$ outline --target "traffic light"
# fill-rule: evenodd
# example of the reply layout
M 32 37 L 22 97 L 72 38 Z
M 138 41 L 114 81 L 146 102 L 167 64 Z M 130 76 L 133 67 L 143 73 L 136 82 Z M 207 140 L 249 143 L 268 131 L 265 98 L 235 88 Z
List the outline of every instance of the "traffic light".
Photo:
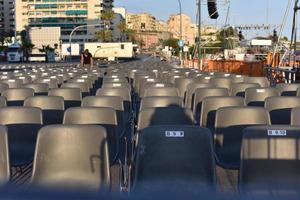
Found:
M 219 16 L 217 9 L 217 5 L 216 0 L 209 0 L 207 1 L 208 9 L 209 17 L 212 19 L 217 19 Z

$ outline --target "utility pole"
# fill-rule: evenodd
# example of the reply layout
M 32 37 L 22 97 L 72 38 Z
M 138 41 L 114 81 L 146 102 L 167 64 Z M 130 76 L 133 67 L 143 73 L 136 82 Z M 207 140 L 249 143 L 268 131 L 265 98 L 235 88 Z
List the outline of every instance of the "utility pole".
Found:
M 182 44 L 183 38 L 183 29 L 182 14 L 182 7 L 181 0 L 178 0 L 180 15 L 180 40 Z M 180 64 L 182 67 L 183 63 L 183 48 L 184 47 L 180 46 Z
M 199 22 L 198 27 L 198 42 L 197 46 L 198 52 L 198 68 L 200 69 L 201 62 L 200 58 L 201 60 L 201 19 L 202 21 L 201 12 L 201 0 L 198 0 L 198 24 Z

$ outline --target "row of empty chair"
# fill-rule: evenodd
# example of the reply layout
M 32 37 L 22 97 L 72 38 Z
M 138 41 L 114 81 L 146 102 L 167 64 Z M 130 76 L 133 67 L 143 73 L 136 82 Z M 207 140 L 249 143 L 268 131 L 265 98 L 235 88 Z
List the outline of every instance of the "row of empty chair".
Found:
M 0 124 L 5 125 L 1 129 L 1 169 L 2 182 L 8 182 L 11 178 L 11 167 L 17 167 L 33 162 L 33 168 L 29 183 L 34 187 L 95 191 L 110 191 L 117 186 L 123 191 L 139 192 L 174 191 L 183 191 L 189 193 L 215 192 L 217 183 L 216 165 L 229 169 L 239 169 L 239 188 L 241 192 L 255 191 L 259 193 L 262 189 L 259 185 L 271 181 L 275 184 L 269 188 L 272 193 L 287 189 L 297 188 L 298 184 L 297 134 L 300 116 L 300 99 L 297 95 L 300 85 L 296 84 L 279 84 L 275 87 L 270 86 L 269 81 L 263 77 L 251 77 L 215 72 L 203 72 L 193 69 L 178 69 L 164 63 L 153 61 L 143 62 L 138 61 L 112 65 L 104 69 L 87 70 L 73 67 L 34 68 L 23 72 L 11 72 L 3 75 L 3 86 L 7 80 L 15 80 L 26 74 L 37 79 L 23 81 L 19 88 L 7 87 L 1 91 Z M 51 87 L 49 82 L 38 83 L 39 79 L 49 79 L 58 83 Z M 277 188 L 282 180 L 288 188 Z M 291 170 L 285 173 L 279 170 L 286 168 Z M 275 162 L 277 168 L 271 168 Z

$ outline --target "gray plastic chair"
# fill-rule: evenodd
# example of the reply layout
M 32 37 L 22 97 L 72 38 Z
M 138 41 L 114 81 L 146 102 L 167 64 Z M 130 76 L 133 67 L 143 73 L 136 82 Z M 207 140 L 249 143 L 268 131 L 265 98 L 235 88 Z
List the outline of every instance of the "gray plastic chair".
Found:
M 232 83 L 232 79 L 229 77 L 213 77 L 215 78 L 211 78 L 209 83 L 214 85 L 216 87 L 221 88 L 225 88 L 229 90 L 231 87 Z
M 189 109 L 187 109 L 179 107 L 165 107 L 163 108 L 147 108 L 143 110 L 140 111 L 138 118 L 137 130 L 140 131 L 150 126 L 157 125 L 192 125 L 194 124 L 192 111 Z
M 83 97 L 89 96 L 90 94 L 90 87 L 89 83 L 81 82 L 70 82 L 72 83 L 68 82 L 70 83 L 65 83 L 60 87 L 63 88 L 79 88 L 81 91 Z
M 231 85 L 231 89 L 230 92 L 231 96 L 236 96 L 245 97 L 245 90 L 249 88 L 258 88 L 261 86 L 257 83 L 235 83 Z
M 228 107 L 244 106 L 244 99 L 240 97 L 234 97 L 224 96 L 222 97 L 208 97 L 204 98 L 202 102 L 202 106 L 200 118 L 200 126 L 209 128 L 209 129 L 213 131 L 214 129 L 215 123 L 216 111 L 221 108 Z M 199 123 L 199 119 L 195 119 L 198 120 Z
M 152 88 L 154 87 L 150 88 L 149 88 L 145 90 L 144 97 L 157 96 L 175 96 L 179 97 L 180 95 L 178 89 L 174 87 L 166 87 L 158 88 L 160 87 Z
M 142 110 L 147 108 L 151 108 L 168 107 L 173 106 L 178 107 L 182 107 L 183 105 L 183 98 L 179 97 L 166 97 L 160 96 L 158 97 L 144 97 L 141 101 L 140 110 Z
M 23 88 L 30 88 L 34 90 L 35 96 L 46 95 L 48 95 L 49 87 L 50 86 L 46 83 L 33 83 L 29 84 L 23 85 Z
M 189 194 L 191 193 L 200 195 L 209 192 L 214 192 L 216 187 L 216 180 L 215 163 L 213 149 L 212 138 L 209 130 L 207 129 L 193 126 L 175 125 L 167 125 L 165 126 L 154 126 L 146 128 L 141 132 L 141 136 L 138 143 L 136 162 L 134 174 L 133 192 L 143 194 L 151 194 L 163 192 L 180 192 Z
M 76 125 L 51 125 L 40 130 L 37 141 L 36 150 L 33 166 L 33 173 L 30 183 L 32 187 L 45 188 L 43 189 L 68 190 L 90 192 L 109 191 L 111 183 L 110 180 L 109 153 L 108 154 L 107 134 L 105 128 L 98 126 L 89 125 L 84 126 Z
M 36 141 L 37 134 L 39 130 L 42 126 L 42 113 L 41 109 L 37 108 L 29 107 L 8 107 L 4 108 L 0 108 L 0 124 L 6 126 L 8 130 L 8 138 L 9 146 L 10 162 L 12 166 L 21 166 L 30 163 L 33 159 Z
M 245 77 L 244 82 L 247 83 L 257 83 L 262 87 L 270 87 L 270 83 L 267 77 Z
M 294 108 L 293 110 L 292 108 L 291 117 L 291 125 L 294 126 L 300 126 L 300 108 Z
M 121 134 L 117 127 L 118 127 L 117 116 L 115 109 L 111 108 L 99 107 L 79 107 L 77 108 L 70 108 L 66 110 L 64 116 L 63 120 L 63 124 L 68 125 L 100 125 L 106 128 L 107 135 L 110 153 L 111 164 L 115 163 L 118 157 L 119 153 L 119 139 Z
M 201 88 L 211 88 L 214 86 L 211 84 L 205 83 L 207 84 L 201 83 L 189 83 L 191 84 L 187 85 L 187 89 L 185 99 L 185 107 L 192 109 L 190 108 L 192 108 L 192 104 L 194 100 L 194 94 L 196 90 L 196 89 Z
M 34 90 L 30 88 L 22 88 L 18 89 L 8 89 L 2 92 L 2 96 L 6 98 L 7 102 L 7 106 L 23 106 L 24 100 L 29 97 L 33 97 L 34 95 Z
M 65 106 L 64 104 L 65 109 L 67 109 L 71 107 L 80 107 L 82 99 L 82 94 L 80 89 L 78 88 L 61 88 L 57 89 L 53 89 L 49 90 L 48 95 L 51 96 L 59 96 L 64 98 L 64 100 Z
M 290 125 L 291 121 L 291 109 L 294 108 L 300 107 L 300 97 L 294 97 L 282 96 L 280 97 L 270 97 L 265 100 L 265 107 L 270 113 L 272 125 L 278 124 L 282 125 L 284 124 L 286 125 Z
M 295 84 L 297 83 L 291 84 L 287 84 L 281 83 L 283 84 L 277 84 L 276 87 L 279 91 L 281 96 L 297 96 L 297 91 L 300 87 L 300 84 Z
M 229 92 L 228 89 L 224 88 L 197 88 L 194 93 L 194 97 L 192 109 L 193 110 L 194 118 L 198 121 L 200 120 L 200 116 L 202 107 L 202 102 L 205 97 L 220 96 L 229 96 Z
M 1 80 L 1 83 L 4 83 L 8 85 L 10 89 L 15 88 L 21 88 L 22 84 L 23 84 L 22 80 L 15 78 L 17 79 L 11 79 Z
M 175 87 L 178 88 L 180 97 L 184 98 L 187 90 L 187 86 L 191 83 L 195 82 L 196 81 L 192 78 L 179 78 L 175 79 Z
M 229 169 L 238 169 L 240 166 L 240 157 L 241 145 L 243 134 L 243 129 L 250 126 L 259 125 L 270 125 L 270 117 L 268 112 L 264 108 L 258 107 L 229 107 L 218 109 L 216 114 L 215 129 L 215 150 L 218 164 L 224 168 Z
M 55 96 L 37 96 L 33 97 L 30 97 L 26 99 L 25 98 L 24 105 L 26 107 L 37 107 L 41 109 L 42 110 L 43 118 L 43 125 L 59 124 L 63 124 L 62 123 L 64 112 L 64 101 L 63 97 Z
M 10 165 L 9 154 L 8 143 L 7 128 L 4 126 L 0 126 L 0 165 L 0 186 L 7 184 L 10 179 Z
M 280 96 L 279 92 L 276 88 L 266 87 L 268 88 L 262 87 L 264 88 L 258 87 L 260 88 L 249 88 L 245 90 L 245 102 L 247 106 L 255 106 L 264 107 L 265 102 L 266 98 L 276 96 Z
M 244 133 L 241 152 L 241 165 L 239 173 L 239 188 L 242 194 L 251 196 L 267 198 L 274 197 L 281 199 L 296 199 L 299 197 L 300 181 L 300 176 L 299 167 L 300 169 L 299 151 L 300 127 L 280 126 L 276 126 L 269 126 L 251 127 L 244 129 L 243 133 Z

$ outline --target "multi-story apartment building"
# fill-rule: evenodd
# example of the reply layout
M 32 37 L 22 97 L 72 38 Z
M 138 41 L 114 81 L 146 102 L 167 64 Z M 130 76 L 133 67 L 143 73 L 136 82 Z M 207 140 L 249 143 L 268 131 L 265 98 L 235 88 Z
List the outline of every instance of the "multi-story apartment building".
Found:
M 15 4 L 14 0 L 0 0 L 0 33 L 10 33 L 12 36 L 14 32 L 14 22 L 15 12 L 14 7 L 15 9 Z
M 5 26 L 4 21 L 4 1 L 6 0 L 0 0 L 0 33 L 3 33 L 5 28 L 3 27 Z
M 150 14 L 146 13 L 135 14 L 129 13 L 127 15 L 127 25 L 129 29 L 132 29 L 139 32 L 140 31 L 156 31 L 156 27 L 157 23 L 156 18 Z
M 164 21 L 160 20 L 156 22 L 156 31 L 161 32 L 168 32 L 168 24 Z
M 105 10 L 111 10 L 113 6 L 113 0 L 16 0 L 15 12 L 16 11 L 15 23 L 17 32 L 21 31 L 28 27 L 61 27 L 61 36 L 62 42 L 68 42 L 70 34 L 74 28 L 83 25 L 101 24 L 101 13 Z M 83 42 L 89 40 L 93 40 L 95 37 L 95 32 L 101 29 L 101 25 L 95 26 L 84 27 L 76 31 L 73 36 L 72 39 L 73 42 Z
M 182 38 L 188 46 L 193 46 L 191 45 L 195 44 L 195 39 L 197 35 L 197 26 L 194 24 L 192 22 L 190 17 L 184 14 L 182 14 Z M 181 39 L 181 35 L 180 18 L 180 14 L 176 15 L 173 15 L 169 17 L 168 24 L 169 32 L 171 32 L 172 33 L 174 38 L 179 39 Z

